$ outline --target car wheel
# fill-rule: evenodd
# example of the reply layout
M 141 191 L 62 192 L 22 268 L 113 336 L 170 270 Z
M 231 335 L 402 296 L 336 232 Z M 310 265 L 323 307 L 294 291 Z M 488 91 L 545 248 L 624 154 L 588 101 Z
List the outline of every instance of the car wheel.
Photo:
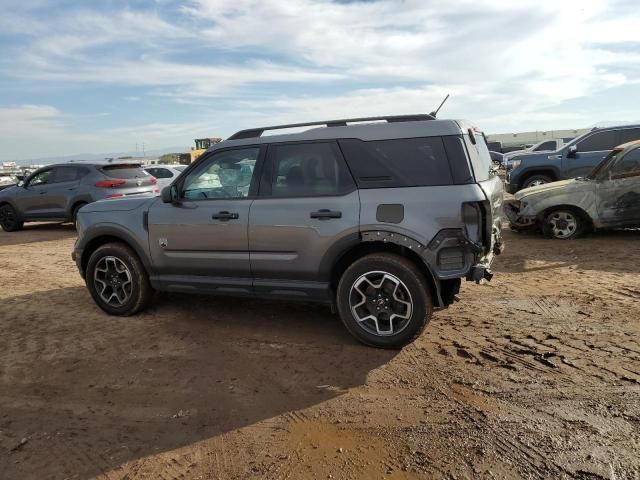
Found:
M 3 205 L 0 209 L 0 225 L 4 231 L 9 232 L 20 230 L 23 228 L 23 222 L 19 220 L 16 210 L 10 205 Z
M 570 209 L 556 209 L 547 214 L 544 220 L 543 231 L 546 237 L 550 238 L 567 240 L 577 238 L 583 234 L 585 229 L 585 221 L 583 216 L 575 211 Z
M 425 328 L 432 315 L 432 300 L 429 287 L 424 276 L 412 262 L 400 256 L 392 254 L 380 253 L 365 256 L 353 263 L 343 274 L 339 282 L 336 296 L 338 311 L 345 327 L 359 341 L 368 345 L 383 348 L 401 348 L 414 340 Z
M 88 204 L 84 203 L 80 203 L 74 207 L 72 214 L 72 222 L 76 231 L 78 230 L 77 225 L 77 215 L 79 210 L 86 205 Z
M 526 179 L 523 185 L 523 188 L 528 188 L 549 183 L 550 183 L 554 180 L 547 176 L 543 175 L 535 175 Z
M 91 255 L 88 262 L 85 276 L 87 286 L 94 300 L 100 308 L 112 315 L 126 316 L 134 314 L 146 308 L 152 302 L 153 292 L 145 268 L 133 250 L 122 243 L 108 243 L 97 248 Z

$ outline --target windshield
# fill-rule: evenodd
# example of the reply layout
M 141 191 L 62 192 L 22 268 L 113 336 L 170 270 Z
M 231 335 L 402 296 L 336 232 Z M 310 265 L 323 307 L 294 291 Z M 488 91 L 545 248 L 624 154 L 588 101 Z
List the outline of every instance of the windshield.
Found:
M 621 150 L 613 150 L 597 165 L 594 168 L 587 176 L 586 178 L 592 180 L 594 179 L 611 164 L 615 161 L 617 157 Z

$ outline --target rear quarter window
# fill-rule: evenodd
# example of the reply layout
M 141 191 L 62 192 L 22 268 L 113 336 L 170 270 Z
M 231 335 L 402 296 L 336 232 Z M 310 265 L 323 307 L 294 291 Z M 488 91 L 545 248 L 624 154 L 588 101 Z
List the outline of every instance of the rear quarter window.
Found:
M 478 183 L 487 180 L 494 175 L 492 173 L 493 167 L 491 157 L 486 143 L 482 134 L 474 134 L 473 142 L 468 135 L 464 135 L 475 178 Z
M 147 172 L 140 167 L 133 166 L 129 165 L 110 165 L 102 167 L 100 171 L 110 178 L 121 179 L 125 179 L 144 178 L 150 176 Z
M 340 139 L 339 144 L 359 188 L 377 188 L 449 185 L 453 183 L 453 178 L 442 137 L 415 138 L 372 141 L 364 141 L 357 139 Z

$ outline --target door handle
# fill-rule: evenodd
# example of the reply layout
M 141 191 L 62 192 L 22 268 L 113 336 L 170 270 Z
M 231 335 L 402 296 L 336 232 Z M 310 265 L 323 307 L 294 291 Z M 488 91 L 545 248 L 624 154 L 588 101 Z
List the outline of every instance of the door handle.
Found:
M 310 218 L 315 219 L 325 220 L 337 218 L 342 218 L 342 211 L 332 211 L 328 209 L 321 209 L 310 213 Z
M 38 193 L 40 193 L 40 195 L 45 194 L 48 192 L 46 191 L 42 190 Z
M 230 220 L 235 220 L 239 218 L 239 214 L 226 211 L 221 211 L 213 214 L 211 218 L 215 220 L 227 221 Z

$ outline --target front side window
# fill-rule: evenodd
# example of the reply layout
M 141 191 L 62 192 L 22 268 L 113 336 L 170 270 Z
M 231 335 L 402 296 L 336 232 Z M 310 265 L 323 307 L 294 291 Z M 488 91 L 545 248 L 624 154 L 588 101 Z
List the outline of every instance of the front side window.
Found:
M 604 151 L 611 150 L 618 145 L 618 136 L 616 131 L 607 131 L 603 132 L 598 132 L 591 135 L 576 144 L 578 152 Z
M 272 178 L 271 191 L 272 195 L 282 197 L 335 195 L 346 192 L 353 184 L 349 174 L 343 166 L 332 144 L 328 143 L 311 143 L 307 144 L 279 145 L 271 145 L 269 154 L 272 168 Z
M 614 166 L 612 170 L 612 176 L 617 177 L 634 176 L 640 173 L 640 147 L 630 151 L 619 160 Z
M 190 200 L 217 199 L 245 198 L 248 196 L 253 174 L 259 153 L 259 148 L 243 148 L 245 149 L 230 150 L 217 153 L 205 161 L 197 168 L 190 172 L 184 182 L 182 194 L 183 198 Z
M 42 185 L 49 183 L 50 177 L 51 179 L 52 170 L 46 170 L 41 172 L 40 172 L 33 176 L 29 181 L 28 187 Z
M 554 151 L 556 148 L 556 142 L 554 141 L 548 141 L 541 143 L 537 148 L 536 146 L 535 151 Z

